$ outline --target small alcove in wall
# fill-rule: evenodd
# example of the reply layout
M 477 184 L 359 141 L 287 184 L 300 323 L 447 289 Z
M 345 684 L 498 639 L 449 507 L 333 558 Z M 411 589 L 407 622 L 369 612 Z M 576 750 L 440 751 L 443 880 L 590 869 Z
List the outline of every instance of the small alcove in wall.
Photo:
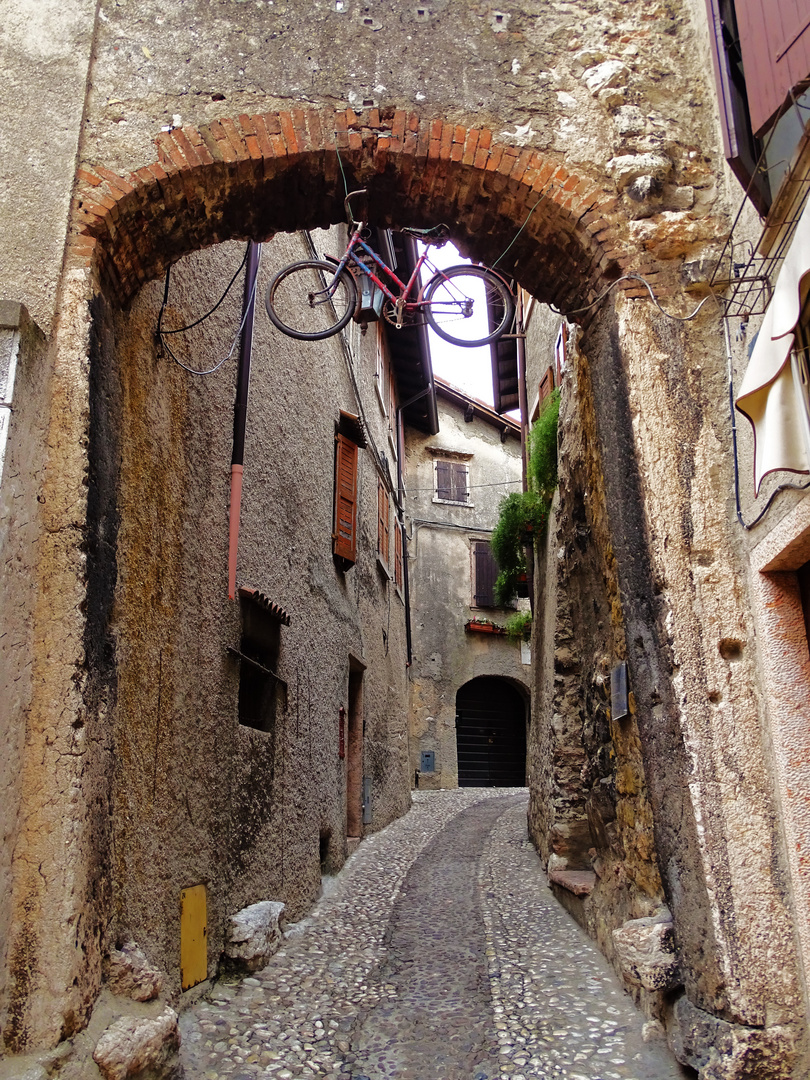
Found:
M 245 587 L 238 589 L 242 619 L 242 630 L 239 649 L 229 650 L 240 660 L 240 674 L 238 704 L 239 723 L 266 733 L 274 732 L 278 712 L 286 704 L 287 684 L 277 675 L 282 625 L 289 625 L 291 616 L 256 589 Z

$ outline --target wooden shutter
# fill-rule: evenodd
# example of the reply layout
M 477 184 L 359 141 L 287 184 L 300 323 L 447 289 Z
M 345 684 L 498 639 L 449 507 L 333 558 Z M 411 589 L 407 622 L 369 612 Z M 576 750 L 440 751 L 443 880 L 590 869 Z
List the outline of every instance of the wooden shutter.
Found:
M 474 573 L 474 592 L 473 601 L 475 607 L 495 607 L 494 594 L 494 585 L 498 572 L 498 567 L 488 543 L 484 542 L 476 542 L 473 551 Z
M 402 590 L 403 582 L 403 548 L 402 527 L 399 521 L 395 521 L 395 583 L 398 588 Z
M 377 545 L 378 555 L 386 566 L 388 565 L 389 551 L 389 499 L 387 490 L 382 480 L 378 480 L 378 534 Z
M 736 0 L 735 5 L 752 128 L 756 135 L 762 136 L 783 106 L 791 89 L 810 74 L 810 11 L 805 0 Z
M 356 561 L 358 447 L 358 446 L 339 432 L 335 438 L 337 443 L 335 474 L 335 526 L 333 536 L 333 553 L 351 563 Z
M 554 370 L 553 366 L 549 366 L 539 384 L 539 388 L 538 392 L 539 398 L 539 407 L 541 413 L 545 399 L 552 393 L 555 385 L 554 374 Z
M 467 487 L 468 471 L 466 465 L 457 463 L 451 463 L 451 484 L 452 494 L 451 498 L 455 501 L 461 503 L 466 503 L 469 501 Z
M 436 460 L 436 497 L 442 500 L 459 503 L 469 503 L 468 486 L 468 470 L 466 464 L 442 460 Z
M 566 339 L 564 331 L 565 323 L 558 333 L 555 345 L 556 381 L 558 386 L 562 380 L 562 376 L 566 366 Z
M 712 55 L 725 156 L 732 170 L 761 214 L 766 214 L 770 205 L 771 197 L 767 173 L 756 172 L 756 164 L 762 149 L 752 130 L 747 83 L 747 71 L 743 74 L 743 58 L 736 15 L 733 0 L 706 0 Z M 737 10 L 743 6 L 744 0 L 737 0 Z M 783 0 L 764 0 L 776 4 Z
M 436 497 L 445 500 L 450 500 L 452 496 L 451 485 L 451 474 L 450 463 L 444 460 L 439 460 L 435 462 L 436 470 Z

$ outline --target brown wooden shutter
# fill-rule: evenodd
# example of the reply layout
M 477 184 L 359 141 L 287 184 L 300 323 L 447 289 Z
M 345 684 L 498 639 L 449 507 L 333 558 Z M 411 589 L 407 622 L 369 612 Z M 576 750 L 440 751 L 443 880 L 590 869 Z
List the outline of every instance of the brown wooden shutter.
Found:
M 755 135 L 762 136 L 784 104 L 791 89 L 810 74 L 810 11 L 805 0 L 736 0 L 735 6 L 752 127 Z
M 498 567 L 488 543 L 484 542 L 476 542 L 473 549 L 474 571 L 474 594 L 473 599 L 475 607 L 495 607 L 494 594 L 494 585 L 498 572 Z
M 706 0 L 712 55 L 725 156 L 732 170 L 761 214 L 767 214 L 771 199 L 767 174 L 755 170 L 761 147 L 754 135 L 749 108 L 748 71 L 743 72 L 743 58 L 735 7 L 731 0 Z M 747 0 L 737 0 L 736 10 L 740 10 Z M 782 0 L 764 0 L 776 4 Z
M 467 478 L 468 474 L 466 464 L 451 463 L 451 480 L 452 500 L 461 503 L 468 503 Z
M 543 404 L 546 398 L 552 393 L 555 384 L 554 375 L 554 370 L 553 366 L 549 366 L 539 384 L 539 404 L 540 410 L 542 413 Z
M 440 499 L 449 500 L 452 498 L 451 463 L 439 459 L 436 463 L 436 496 Z
M 399 521 L 395 521 L 395 582 L 397 587 L 402 589 L 403 583 L 403 548 L 402 527 Z
M 389 555 L 389 499 L 387 490 L 382 480 L 378 480 L 378 533 L 377 546 L 378 554 L 383 562 L 387 567 Z
M 358 446 L 339 432 L 336 437 L 337 444 L 335 474 L 335 526 L 333 536 L 333 553 L 353 564 L 356 558 L 357 500 Z

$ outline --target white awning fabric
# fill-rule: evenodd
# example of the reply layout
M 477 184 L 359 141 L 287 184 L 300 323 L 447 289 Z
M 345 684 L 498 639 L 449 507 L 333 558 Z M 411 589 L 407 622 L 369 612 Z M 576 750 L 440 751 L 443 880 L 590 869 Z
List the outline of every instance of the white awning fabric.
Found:
M 810 285 L 810 199 L 798 223 L 752 351 L 750 360 L 735 405 L 752 423 L 755 441 L 754 477 L 756 494 L 766 474 L 777 470 L 810 472 L 810 460 L 807 447 L 807 410 L 797 389 L 790 358 L 795 336 L 794 332 Z

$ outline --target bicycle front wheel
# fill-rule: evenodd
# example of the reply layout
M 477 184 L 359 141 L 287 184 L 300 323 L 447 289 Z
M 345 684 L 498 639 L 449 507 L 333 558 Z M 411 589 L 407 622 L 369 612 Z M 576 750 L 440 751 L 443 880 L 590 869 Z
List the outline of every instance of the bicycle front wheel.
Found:
M 426 319 L 436 333 L 448 342 L 465 347 L 477 347 L 497 340 L 510 326 L 514 310 L 514 303 L 510 289 L 503 280 L 486 268 L 469 265 L 459 265 L 437 272 L 424 289 Z
M 356 288 L 352 276 L 345 270 L 335 280 L 335 266 L 330 263 L 312 260 L 292 264 L 281 270 L 271 281 L 266 294 L 266 307 L 269 318 L 276 327 L 289 336 L 303 340 L 319 340 L 333 335 L 346 325 L 354 313 L 356 304 Z

